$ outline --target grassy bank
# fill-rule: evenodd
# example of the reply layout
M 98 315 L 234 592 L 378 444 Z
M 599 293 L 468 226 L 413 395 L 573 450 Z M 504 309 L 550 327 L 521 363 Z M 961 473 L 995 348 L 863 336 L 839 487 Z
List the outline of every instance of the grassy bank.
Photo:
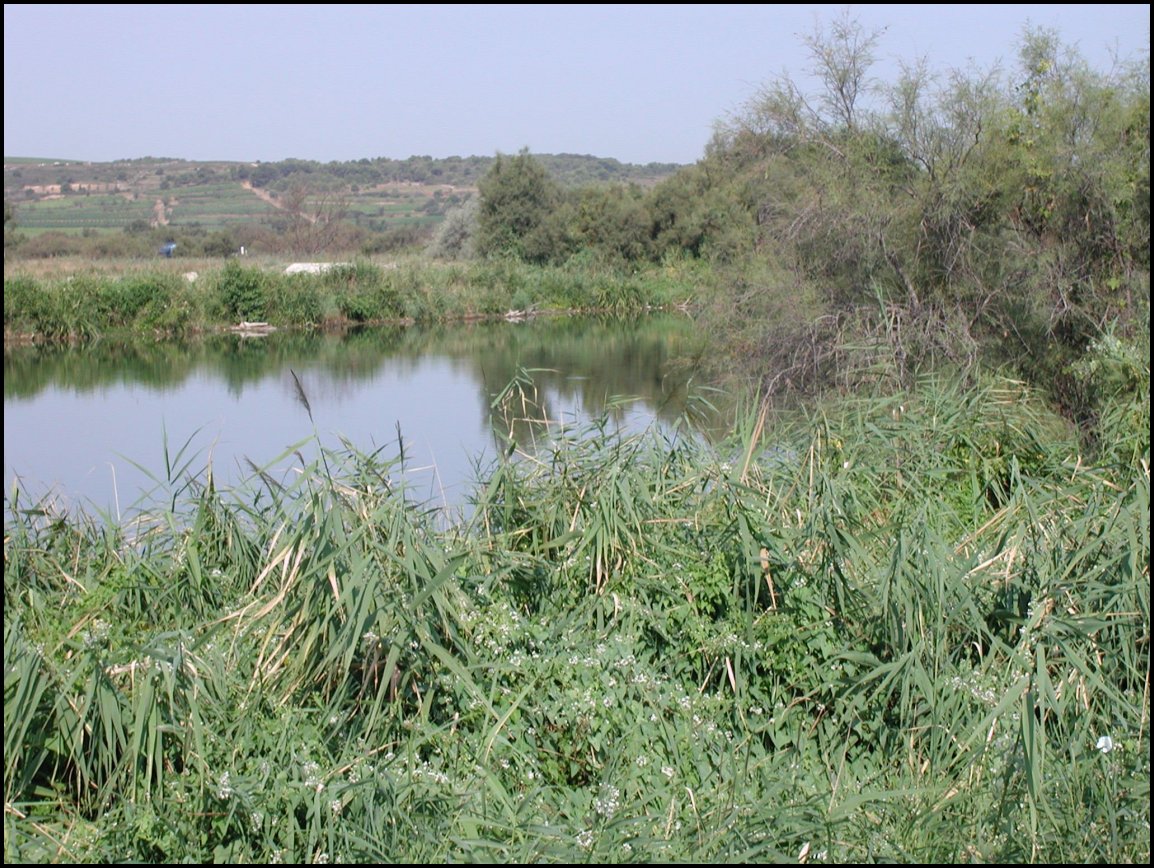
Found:
M 1148 862 L 1149 858 L 1149 400 L 1104 415 L 1100 456 L 1080 456 L 1077 435 L 1015 382 L 992 380 L 966 386 L 927 381 L 903 395 L 849 401 L 773 426 L 753 412 L 734 441 L 718 449 L 658 433 L 620 439 L 595 429 L 482 470 L 469 518 L 456 519 L 416 503 L 391 481 L 394 457 L 330 450 L 289 489 L 255 473 L 250 487 L 220 492 L 207 479 L 174 480 L 172 500 L 122 525 L 16 502 L 5 535 L 5 859 L 13 861 L 457 861 Z M 514 387 L 501 399 L 510 414 L 523 405 Z
M 537 267 L 511 261 L 443 263 L 416 256 L 379 262 L 363 260 L 337 265 L 323 274 L 285 274 L 285 262 L 231 260 L 226 263 L 189 260 L 162 263 L 123 262 L 100 269 L 85 261 L 71 271 L 67 263 L 18 265 L 6 269 L 4 284 L 5 339 L 80 340 L 118 333 L 175 336 L 232 326 L 242 322 L 265 322 L 277 327 L 326 327 L 353 323 L 409 321 L 428 322 L 503 315 L 510 311 L 607 311 L 625 313 L 690 301 L 696 281 L 704 280 L 706 268 L 690 264 L 652 267 L 644 271 L 573 262 L 564 267 Z

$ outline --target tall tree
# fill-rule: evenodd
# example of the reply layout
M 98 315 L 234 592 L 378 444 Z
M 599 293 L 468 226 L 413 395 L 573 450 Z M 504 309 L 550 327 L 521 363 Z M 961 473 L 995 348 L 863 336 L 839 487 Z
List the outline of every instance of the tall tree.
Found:
M 559 232 L 551 216 L 563 198 L 560 187 L 527 149 L 523 149 L 514 157 L 499 155 L 478 185 L 480 196 L 476 242 L 478 252 L 483 256 L 510 256 L 530 262 L 545 262 L 557 257 Z

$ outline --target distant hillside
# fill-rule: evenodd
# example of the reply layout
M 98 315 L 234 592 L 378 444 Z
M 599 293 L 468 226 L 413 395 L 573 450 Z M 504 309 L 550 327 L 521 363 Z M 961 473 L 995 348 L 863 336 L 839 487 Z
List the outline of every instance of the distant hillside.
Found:
M 147 157 L 109 162 L 85 162 L 69 160 L 5 156 L 4 161 L 4 199 L 15 202 L 43 195 L 39 188 L 70 186 L 75 191 L 116 190 L 122 192 L 147 192 L 181 186 L 246 180 L 256 187 L 276 187 L 297 181 L 307 181 L 312 189 L 371 186 L 400 183 L 473 187 L 486 172 L 496 157 L 451 157 L 438 159 L 417 155 L 402 160 L 379 158 L 324 163 L 293 158 L 275 162 L 194 161 L 171 158 Z M 683 166 L 669 163 L 625 164 L 615 159 L 573 154 L 534 154 L 535 158 L 564 186 L 580 186 L 601 182 L 650 184 L 673 174 Z
M 437 222 L 447 209 L 467 198 L 496 157 L 454 157 L 435 159 L 423 155 L 400 160 L 381 158 L 326 163 L 294 159 L 272 162 L 195 161 L 150 157 L 101 163 L 24 157 L 4 157 L 4 200 L 15 216 L 16 225 L 24 232 L 142 229 L 164 227 L 218 230 L 231 226 L 273 221 L 284 211 L 283 195 L 291 191 L 306 191 L 310 197 L 339 197 L 348 205 L 355 224 L 372 231 Z M 586 155 L 534 155 L 560 184 L 573 187 L 602 183 L 653 184 L 682 168 L 677 164 L 653 163 L 642 166 Z

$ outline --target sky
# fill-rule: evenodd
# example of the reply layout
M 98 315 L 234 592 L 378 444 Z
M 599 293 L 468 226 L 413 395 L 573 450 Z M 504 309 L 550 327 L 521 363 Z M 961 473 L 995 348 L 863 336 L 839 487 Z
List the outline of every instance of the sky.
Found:
M 519 152 L 585 154 L 633 163 L 693 163 L 702 157 L 716 124 L 740 110 L 760 86 L 784 74 L 804 85 L 810 64 L 802 37 L 847 13 L 868 30 L 885 28 L 877 47 L 879 77 L 891 82 L 899 64 L 925 57 L 932 70 L 1013 68 L 1024 27 L 1051 28 L 1098 70 L 1110 71 L 1115 60 L 1149 59 L 1149 4 L 856 4 L 658 4 L 152 5 L 4 4 L 4 155 L 101 162 L 149 156 L 195 160 L 258 161 L 471 156 Z

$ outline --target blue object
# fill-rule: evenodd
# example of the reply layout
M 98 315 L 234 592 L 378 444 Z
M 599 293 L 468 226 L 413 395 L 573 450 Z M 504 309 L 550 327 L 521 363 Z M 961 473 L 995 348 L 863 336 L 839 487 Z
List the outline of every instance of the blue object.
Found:
M 161 246 L 160 253 L 166 257 L 171 258 L 177 245 L 173 242 L 169 242 Z

